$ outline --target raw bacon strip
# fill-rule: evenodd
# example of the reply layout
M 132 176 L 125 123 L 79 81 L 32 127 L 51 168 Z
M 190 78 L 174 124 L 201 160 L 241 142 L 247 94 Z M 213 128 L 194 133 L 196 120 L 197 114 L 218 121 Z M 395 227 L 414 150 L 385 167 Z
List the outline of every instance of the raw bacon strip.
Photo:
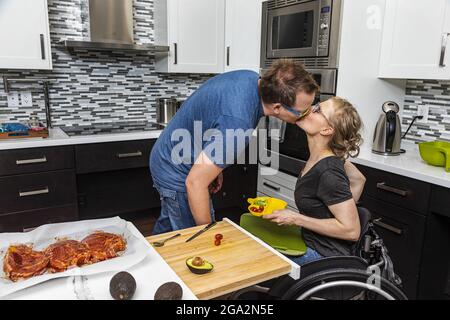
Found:
M 23 245 L 19 245 L 15 246 L 10 246 L 4 258 L 4 263 L 3 268 L 6 276 L 13 281 L 17 281 L 21 279 L 25 279 L 42 274 L 46 271 L 49 261 L 48 257 L 43 252 L 35 251 L 29 246 Z
M 126 242 L 124 238 L 118 235 L 113 234 L 104 232 L 95 232 L 82 240 L 82 243 L 86 244 L 89 248 L 91 255 L 91 262 L 94 263 L 117 257 L 117 253 L 126 249 Z
M 81 266 L 90 262 L 90 256 L 91 256 L 88 246 L 80 242 L 73 240 L 63 240 L 49 246 L 45 251 L 46 256 L 49 258 L 49 267 L 51 272 L 62 272 L 66 270 L 71 267 L 77 266 Z

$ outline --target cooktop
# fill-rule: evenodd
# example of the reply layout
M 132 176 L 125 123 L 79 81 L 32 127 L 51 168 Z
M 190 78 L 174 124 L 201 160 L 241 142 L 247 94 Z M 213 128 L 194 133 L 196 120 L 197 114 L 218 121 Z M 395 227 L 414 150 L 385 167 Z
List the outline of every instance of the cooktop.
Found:
M 78 125 L 60 128 L 69 136 L 80 136 L 87 135 L 106 134 L 129 133 L 137 132 L 150 131 L 162 130 L 165 128 L 160 125 L 155 123 L 143 122 L 118 122 L 114 123 L 108 123 L 88 125 L 85 126 L 83 125 L 78 126 Z

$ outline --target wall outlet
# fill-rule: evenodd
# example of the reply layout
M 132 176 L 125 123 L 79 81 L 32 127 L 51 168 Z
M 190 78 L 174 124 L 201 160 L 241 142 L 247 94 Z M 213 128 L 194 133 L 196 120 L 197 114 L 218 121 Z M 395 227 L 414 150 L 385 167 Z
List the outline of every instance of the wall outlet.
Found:
M 24 92 L 20 94 L 21 98 L 21 105 L 25 107 L 32 107 L 33 105 L 32 97 L 32 93 L 30 92 Z
M 417 116 L 423 116 L 423 119 L 417 119 L 417 123 L 421 123 L 424 124 L 428 123 L 429 111 L 429 105 L 419 105 L 418 107 Z
M 8 93 L 7 95 L 7 99 L 8 107 L 18 107 L 20 106 L 19 95 L 18 93 Z

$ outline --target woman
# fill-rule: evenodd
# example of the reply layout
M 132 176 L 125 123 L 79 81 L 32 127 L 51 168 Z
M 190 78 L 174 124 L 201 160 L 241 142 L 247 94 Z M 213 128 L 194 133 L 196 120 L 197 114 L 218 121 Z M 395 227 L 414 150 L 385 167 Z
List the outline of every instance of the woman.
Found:
M 329 256 L 348 255 L 352 254 L 354 244 L 360 238 L 360 224 L 355 199 L 359 197 L 362 190 L 355 191 L 351 189 L 349 179 L 343 167 L 350 164 L 344 160 L 350 156 L 357 156 L 362 139 L 359 133 L 362 126 L 361 120 L 355 108 L 347 101 L 337 97 L 331 99 L 312 107 L 308 116 L 298 121 L 297 125 L 307 133 L 310 157 L 298 179 L 295 192 L 295 198 L 300 214 L 289 210 L 278 211 L 263 217 L 281 225 L 296 225 L 302 228 L 303 237 L 308 248 L 306 254 L 300 257 L 291 258 L 297 263 L 301 264 Z

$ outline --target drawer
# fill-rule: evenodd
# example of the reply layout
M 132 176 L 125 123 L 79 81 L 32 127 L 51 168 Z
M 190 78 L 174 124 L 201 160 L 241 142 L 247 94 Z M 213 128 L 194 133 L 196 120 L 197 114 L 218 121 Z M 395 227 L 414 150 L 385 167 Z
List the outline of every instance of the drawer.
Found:
M 65 170 L 46 173 L 40 173 L 0 178 L 0 215 L 18 212 L 72 204 L 76 204 L 76 183 L 75 172 L 72 170 Z
M 4 215 L 0 215 L 0 232 L 24 232 L 46 224 L 63 222 L 78 221 L 78 211 L 76 205 L 67 206 L 50 208 L 27 211 Z
M 357 166 L 365 176 L 367 180 L 365 185 L 364 194 L 380 200 L 388 202 L 392 204 L 418 212 L 426 215 L 428 211 L 428 207 L 431 191 L 431 185 L 427 183 L 380 170 L 373 169 L 363 166 Z
M 74 154 L 72 146 L 66 146 L 64 147 L 38 148 L 0 151 L 0 176 L 4 176 L 20 174 L 43 172 L 57 170 L 74 168 Z
M 260 193 L 286 201 L 290 207 L 296 208 L 294 196 L 295 187 L 297 179 L 298 178 L 279 172 L 275 175 L 262 175 L 261 172 L 262 167 L 260 167 L 260 172 L 258 178 L 258 193 Z
M 75 147 L 76 169 L 77 173 L 82 174 L 86 173 L 110 171 L 135 168 L 143 168 L 149 166 L 149 158 L 150 152 L 156 140 L 152 139 L 153 140 L 145 140 L 105 143 L 98 144 L 80 145 Z
M 450 218 L 450 190 L 445 188 L 437 187 L 433 187 L 432 192 L 430 207 L 431 212 L 439 214 L 444 216 Z

